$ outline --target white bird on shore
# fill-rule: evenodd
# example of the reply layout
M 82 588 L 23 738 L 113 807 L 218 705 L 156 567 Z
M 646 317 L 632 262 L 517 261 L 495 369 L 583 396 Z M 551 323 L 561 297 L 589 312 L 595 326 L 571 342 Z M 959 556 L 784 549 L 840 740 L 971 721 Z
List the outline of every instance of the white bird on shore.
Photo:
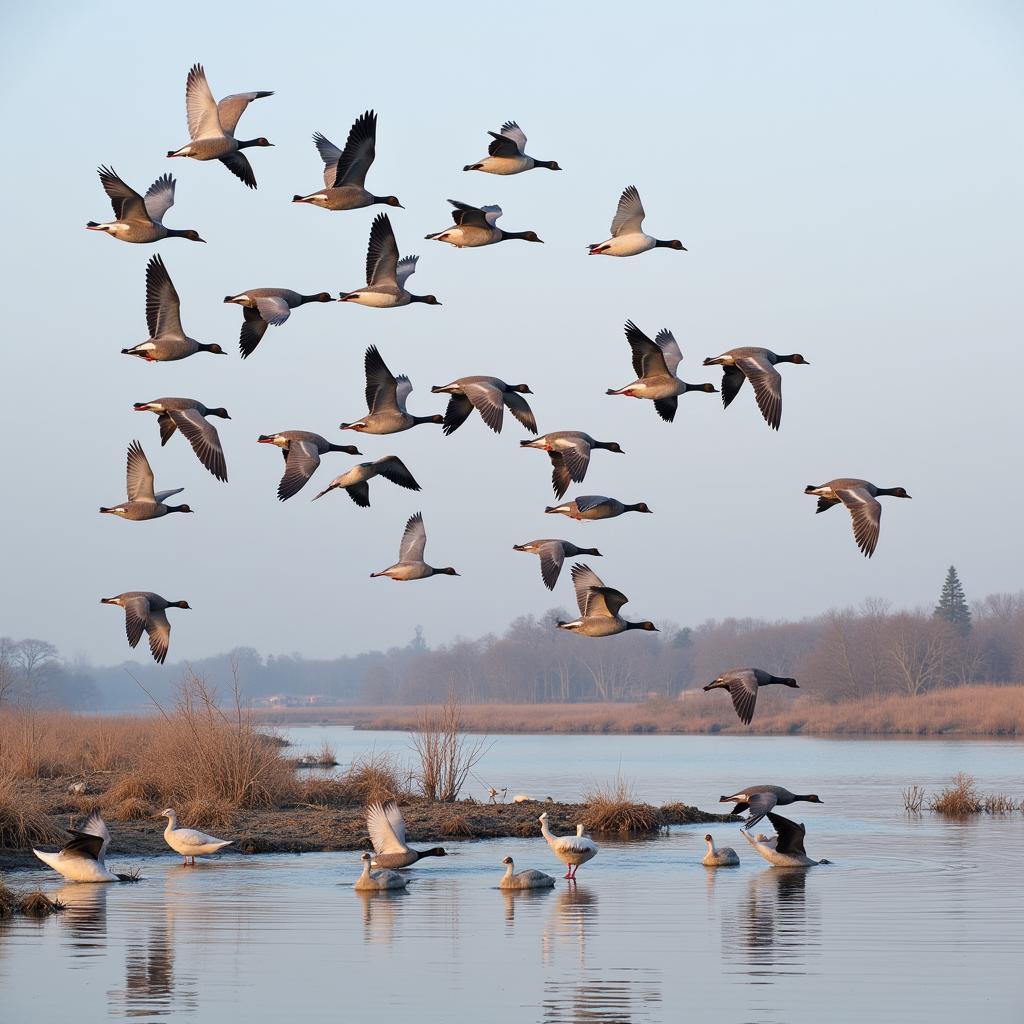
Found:
M 354 889 L 358 891 L 391 890 L 405 889 L 407 885 L 407 879 L 396 871 L 384 868 L 371 871 L 371 855 L 365 852 L 360 856 L 364 866 L 362 873 L 354 885 Z
M 506 856 L 502 862 L 506 867 L 506 871 L 499 884 L 499 888 L 509 890 L 520 890 L 546 888 L 552 888 L 556 883 L 555 878 L 535 869 L 528 869 L 518 872 L 514 872 L 514 862 L 512 856 Z
M 58 851 L 50 853 L 32 848 L 36 857 L 71 881 L 80 882 L 111 882 L 129 880 L 131 876 L 111 872 L 105 865 L 105 854 L 110 842 L 110 834 L 102 817 L 96 812 L 88 820 L 81 830 L 68 829 L 73 838 Z
M 227 846 L 232 845 L 233 841 L 225 841 L 193 829 L 177 828 L 176 812 L 169 807 L 158 816 L 167 818 L 168 822 L 163 834 L 166 842 L 170 848 L 183 856 L 183 866 L 189 866 L 189 857 L 194 867 L 196 856 L 212 855 Z
M 576 836 L 553 836 L 547 825 L 548 815 L 546 811 L 540 815 L 541 833 L 558 858 L 570 868 L 564 878 L 575 880 L 578 867 L 594 858 L 598 852 L 598 848 L 592 839 L 583 835 L 583 826 L 578 824 Z

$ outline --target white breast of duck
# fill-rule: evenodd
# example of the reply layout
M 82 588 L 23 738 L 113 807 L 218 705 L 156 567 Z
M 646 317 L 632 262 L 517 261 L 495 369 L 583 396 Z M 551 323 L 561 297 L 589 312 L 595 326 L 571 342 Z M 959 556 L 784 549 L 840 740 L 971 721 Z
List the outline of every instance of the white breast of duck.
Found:
M 633 233 L 616 236 L 603 243 L 602 254 L 619 257 L 627 257 L 645 252 L 655 247 L 657 239 L 642 232 Z
M 410 304 L 410 294 L 403 289 L 397 292 L 391 291 L 364 290 L 353 293 L 342 301 L 351 302 L 373 308 L 393 308 Z
M 506 157 L 488 156 L 477 162 L 476 167 L 481 171 L 488 173 L 500 175 L 510 175 L 520 173 L 532 169 L 535 165 L 534 158 L 523 154 L 515 157 Z

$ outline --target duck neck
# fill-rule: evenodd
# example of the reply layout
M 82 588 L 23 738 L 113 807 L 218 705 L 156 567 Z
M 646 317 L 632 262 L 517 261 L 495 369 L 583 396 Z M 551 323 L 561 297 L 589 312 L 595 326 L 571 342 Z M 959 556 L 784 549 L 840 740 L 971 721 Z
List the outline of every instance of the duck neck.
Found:
M 163 834 L 166 836 L 172 833 L 176 827 L 176 817 L 173 813 L 167 816 L 167 823 Z
M 430 424 L 442 424 L 444 421 L 444 417 L 440 415 L 434 415 L 430 416 L 412 416 L 413 425 Z
M 543 836 L 550 845 L 553 842 L 554 838 L 548 827 L 547 820 L 542 818 L 541 823 L 541 832 Z
M 363 868 L 362 872 L 361 879 L 369 879 L 371 860 L 367 859 L 363 861 Z
M 514 863 L 510 861 L 506 866 L 506 870 L 502 880 L 504 882 L 511 880 L 514 872 Z

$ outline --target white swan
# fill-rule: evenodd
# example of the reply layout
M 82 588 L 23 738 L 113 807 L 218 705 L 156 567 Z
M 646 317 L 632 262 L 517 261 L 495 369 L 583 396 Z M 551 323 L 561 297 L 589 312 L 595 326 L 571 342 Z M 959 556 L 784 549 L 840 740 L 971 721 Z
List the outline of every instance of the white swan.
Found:
M 518 890 L 548 888 L 553 887 L 556 883 L 555 878 L 535 869 L 527 869 L 514 874 L 514 862 L 512 856 L 506 856 L 502 862 L 506 867 L 506 871 L 499 884 L 499 888 L 509 890 Z
M 703 865 L 709 867 L 738 866 L 740 861 L 736 851 L 730 847 L 716 848 L 711 834 L 706 834 L 704 838 L 708 846 L 707 851 L 702 860 Z
M 183 866 L 189 866 L 189 857 L 194 867 L 196 856 L 210 855 L 219 851 L 234 842 L 219 839 L 196 830 L 185 828 L 177 828 L 176 812 L 169 807 L 158 816 L 167 818 L 168 822 L 163 834 L 166 842 L 170 848 L 183 856 Z
M 755 839 L 746 831 L 741 829 L 741 833 L 760 855 L 773 866 L 788 867 L 800 867 L 831 863 L 826 860 L 814 860 L 807 855 L 804 846 L 805 826 L 794 822 L 780 815 L 769 813 L 768 818 L 778 835 L 768 838 L 760 835 Z
M 570 868 L 564 877 L 570 879 L 575 879 L 578 866 L 586 863 L 597 855 L 599 849 L 592 839 L 583 835 L 583 826 L 578 824 L 576 835 L 559 837 L 555 836 L 550 832 L 547 824 L 548 816 L 547 811 L 540 814 L 541 833 L 558 858 Z
M 58 851 L 50 853 L 32 848 L 36 857 L 69 880 L 77 882 L 110 882 L 128 880 L 130 876 L 113 873 L 105 866 L 105 854 L 110 842 L 110 836 L 107 826 L 99 813 L 94 813 L 80 830 L 68 829 L 73 838 Z
M 370 871 L 371 855 L 365 852 L 360 856 L 364 866 L 362 873 L 354 885 L 354 890 L 361 891 L 391 890 L 404 889 L 407 885 L 407 879 L 396 871 L 384 868 Z

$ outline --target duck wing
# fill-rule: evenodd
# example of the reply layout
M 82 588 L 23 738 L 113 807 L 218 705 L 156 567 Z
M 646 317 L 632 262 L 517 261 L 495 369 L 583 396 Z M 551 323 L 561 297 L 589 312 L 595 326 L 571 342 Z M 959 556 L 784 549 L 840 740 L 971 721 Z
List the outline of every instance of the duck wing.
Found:
M 185 337 L 180 318 L 180 299 L 161 257 L 159 254 L 153 256 L 147 264 L 146 277 L 146 314 L 148 327 L 152 338 L 174 338 L 181 339 Z
M 541 546 L 538 553 L 540 559 L 542 579 L 545 585 L 549 590 L 553 590 L 558 579 L 564 562 L 564 551 L 560 541 L 550 541 Z
M 420 487 L 404 463 L 399 457 L 393 455 L 377 460 L 375 464 L 377 473 L 395 484 L 411 490 L 418 491 Z
M 393 854 L 409 852 L 405 840 L 405 830 L 400 811 L 392 801 L 386 807 L 377 802 L 367 807 L 367 828 L 375 854 Z
M 493 138 L 488 148 L 488 155 L 502 157 L 516 157 L 524 154 L 527 138 L 516 122 L 508 121 L 503 124 L 499 133 L 487 132 Z
M 727 408 L 735 398 L 746 379 L 745 375 L 738 367 L 726 364 L 723 368 L 723 375 L 721 391 L 723 407 Z
M 220 125 L 224 133 L 233 136 L 239 119 L 252 101 L 273 95 L 273 91 L 265 91 L 261 90 L 229 95 L 220 100 L 217 106 L 217 111 Z
M 773 429 L 778 430 L 781 422 L 782 404 L 781 386 L 782 382 L 781 375 L 770 361 L 760 355 L 750 355 L 737 359 L 735 365 L 752 384 L 758 406 L 764 419 Z
M 174 426 L 178 428 L 188 441 L 202 464 L 219 480 L 227 481 L 226 463 L 218 432 L 197 409 L 171 410 L 168 414 Z
M 538 430 L 534 414 L 528 403 L 519 392 L 506 391 L 503 396 L 505 405 L 517 420 L 531 433 L 536 434 Z
M 384 362 L 376 346 L 372 345 L 366 351 L 364 358 L 364 369 L 366 381 L 365 394 L 367 408 L 372 413 L 384 410 L 392 410 L 398 406 L 397 381 Z
M 146 628 L 149 638 L 149 644 L 152 656 L 158 663 L 163 664 L 166 658 L 169 646 L 170 630 L 170 625 L 164 609 L 151 609 L 146 622 Z
M 144 595 L 138 594 L 124 600 L 125 621 L 127 637 L 130 647 L 136 648 L 146 627 L 150 612 L 149 599 Z
M 752 793 L 744 808 L 749 811 L 744 823 L 744 830 L 748 831 L 775 807 L 778 801 L 778 797 L 774 792 L 760 792 Z M 739 803 L 735 809 L 739 811 Z
M 345 147 L 336 161 L 336 178 L 327 187 L 349 186 L 364 187 L 366 175 L 375 158 L 375 145 L 377 117 L 374 111 L 370 110 L 360 115 L 352 125 Z
M 727 688 L 733 703 L 735 711 L 743 724 L 749 725 L 753 717 L 758 691 L 758 684 L 752 673 L 746 672 L 732 676 Z
M 98 172 L 104 190 L 111 202 L 115 218 L 119 221 L 137 221 L 148 223 L 151 218 L 142 196 L 124 182 L 111 167 L 101 166 Z
M 417 512 L 411 516 L 407 522 L 400 544 L 399 561 L 422 562 L 424 557 L 426 540 L 426 532 L 421 513 Z
M 802 823 L 797 823 L 781 815 L 768 812 L 767 816 L 777 834 L 777 840 L 775 848 L 778 853 L 799 856 L 806 856 L 804 841 L 806 830 Z
M 604 584 L 593 570 L 584 563 L 577 563 L 572 566 L 571 575 L 578 605 L 582 616 L 586 616 L 590 591 L 597 589 L 604 589 Z
M 126 471 L 126 491 L 129 501 L 156 502 L 154 490 L 154 474 L 141 446 L 137 440 L 131 443 L 128 449 Z
M 223 138 L 226 134 L 221 124 L 218 107 L 208 83 L 203 66 L 197 63 L 189 71 L 186 83 L 186 109 L 189 135 L 192 140 Z
M 445 435 L 450 435 L 462 425 L 472 412 L 473 404 L 465 394 L 452 394 L 449 400 L 444 418 L 443 431 Z
M 881 504 L 865 487 L 850 487 L 835 490 L 836 495 L 848 509 L 852 518 L 854 537 L 859 548 L 867 557 L 871 557 L 877 545 L 880 530 Z
M 394 233 L 388 215 L 380 212 L 375 218 L 372 224 L 366 259 L 366 279 L 369 286 L 398 288 L 397 269 L 399 253 Z
M 318 131 L 312 137 L 317 148 L 324 165 L 323 176 L 325 188 L 334 188 L 338 177 L 337 168 L 343 152 Z
M 463 392 L 469 401 L 477 410 L 488 427 L 497 433 L 501 432 L 503 421 L 504 399 L 504 392 L 495 384 L 485 381 L 472 381 L 462 384 Z
M 243 306 L 243 321 L 239 338 L 239 348 L 243 359 L 251 355 L 264 336 L 269 325 L 261 316 L 258 308 Z
M 316 445 L 307 441 L 292 440 L 285 455 L 286 467 L 278 488 L 278 498 L 282 501 L 286 500 L 302 489 L 320 464 L 320 455 Z
M 638 191 L 634 185 L 625 188 L 620 197 L 615 215 L 611 225 L 611 236 L 616 236 L 641 232 L 645 213 Z
M 626 337 L 632 351 L 632 364 L 638 379 L 654 376 L 663 376 L 669 373 L 664 354 L 660 346 L 653 341 L 631 321 L 627 321 L 625 328 Z
M 256 189 L 257 183 L 250 163 L 247 157 L 243 152 L 237 150 L 218 159 L 226 167 L 249 188 Z

